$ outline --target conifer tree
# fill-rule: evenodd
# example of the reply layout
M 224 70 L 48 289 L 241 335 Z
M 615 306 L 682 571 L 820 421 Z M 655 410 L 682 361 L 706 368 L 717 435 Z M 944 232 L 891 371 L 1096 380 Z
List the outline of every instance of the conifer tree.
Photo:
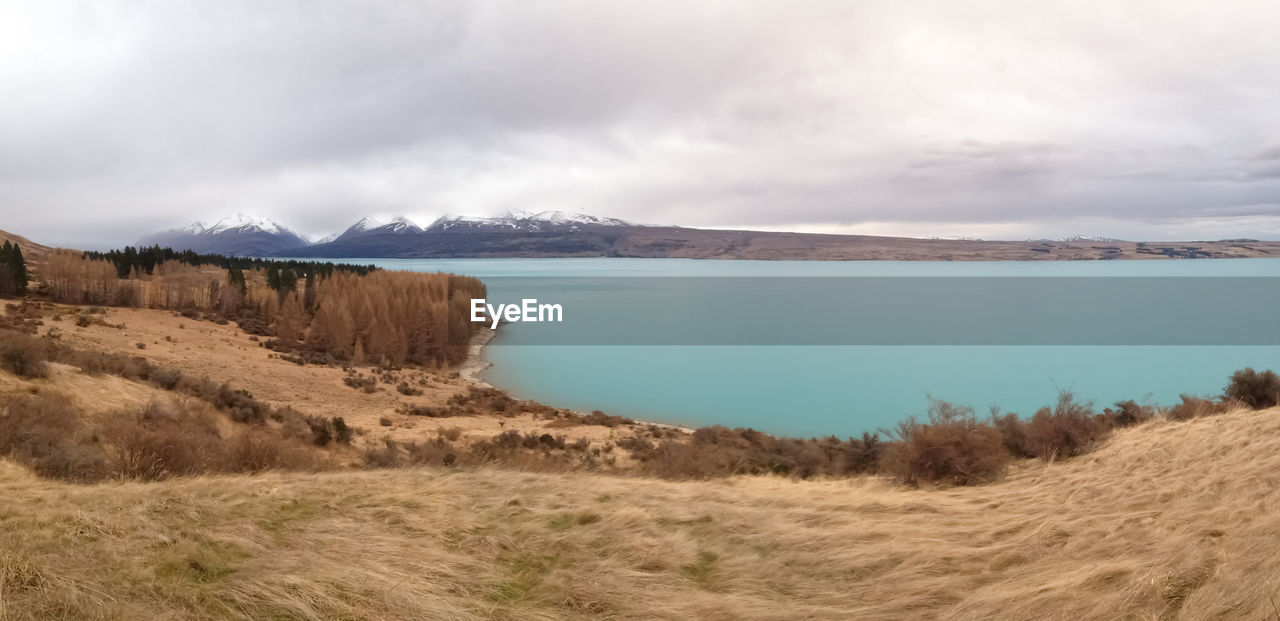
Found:
M 10 258 L 12 251 L 11 243 L 5 239 L 3 245 L 0 245 L 0 297 L 8 297 L 14 295 L 16 291 L 16 284 L 9 268 Z
M 15 293 L 18 295 L 26 295 L 29 277 L 24 258 L 20 248 L 17 244 L 13 244 L 11 249 L 7 254 L 9 265 L 9 270 L 14 283 Z
M 279 268 L 274 264 L 269 264 L 266 269 L 266 278 L 268 287 L 274 290 L 278 290 L 281 285 L 281 280 Z

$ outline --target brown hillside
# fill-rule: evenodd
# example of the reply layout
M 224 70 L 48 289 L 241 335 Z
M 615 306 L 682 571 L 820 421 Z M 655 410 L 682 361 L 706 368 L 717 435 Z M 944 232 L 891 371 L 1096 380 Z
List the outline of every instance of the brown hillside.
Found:
M 36 243 L 22 236 L 0 230 L 0 245 L 5 241 L 16 244 L 21 248 L 25 258 L 29 260 L 41 258 L 51 251 L 51 247 Z
M 872 478 L 809 482 L 767 477 L 678 483 L 587 474 L 532 474 L 506 470 L 429 469 L 192 478 L 161 482 L 80 486 L 40 480 L 19 467 L 0 461 L 0 488 L 8 502 L 0 535 L 1 612 L 8 618 L 166 618 L 551 619 L 555 618 L 770 619 L 792 618 L 1107 619 L 1272 619 L 1280 543 L 1280 411 L 1268 409 L 1172 424 L 1160 421 L 1120 432 L 1095 455 L 1060 464 L 1028 463 L 999 484 L 943 491 L 905 490 Z

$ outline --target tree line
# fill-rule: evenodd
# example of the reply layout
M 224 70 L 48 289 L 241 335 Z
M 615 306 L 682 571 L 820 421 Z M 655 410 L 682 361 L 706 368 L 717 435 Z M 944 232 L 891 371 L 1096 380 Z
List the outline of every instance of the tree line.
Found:
M 164 309 L 220 321 L 233 321 L 252 334 L 277 337 L 267 341 L 271 347 L 316 362 L 346 362 L 392 365 L 412 364 L 434 366 L 458 363 L 466 357 L 471 337 L 481 326 L 470 321 L 469 299 L 486 297 L 483 283 L 474 278 L 442 273 L 388 272 L 369 266 L 353 266 L 319 262 L 232 258 L 156 249 L 128 249 L 101 253 L 54 250 L 41 264 L 36 276 L 40 291 L 55 302 Z
M 139 247 L 127 246 L 123 249 L 111 250 L 106 252 L 88 251 L 83 253 L 86 258 L 109 261 L 115 265 L 119 278 L 127 278 L 134 274 L 152 274 L 156 266 L 172 261 L 194 266 L 214 266 L 226 269 L 252 270 L 273 268 L 279 272 L 289 272 L 296 275 L 329 276 L 336 272 L 353 273 L 363 275 L 379 269 L 372 265 L 356 265 L 327 262 L 237 257 L 215 254 L 202 254 L 189 250 L 176 251 L 172 248 L 156 245 L 151 247 Z

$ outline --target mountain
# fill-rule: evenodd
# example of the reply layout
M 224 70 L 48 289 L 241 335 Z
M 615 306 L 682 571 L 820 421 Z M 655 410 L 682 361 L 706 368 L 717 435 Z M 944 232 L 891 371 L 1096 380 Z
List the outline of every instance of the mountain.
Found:
M 421 233 L 423 229 L 406 218 L 402 216 L 385 223 L 371 217 L 365 217 L 361 219 L 330 241 L 344 240 L 349 241 L 353 239 L 375 235 L 417 233 Z
M 210 225 L 196 224 L 147 238 L 143 243 L 238 255 L 332 258 L 397 258 L 608 257 L 776 260 L 899 260 L 904 261 L 1057 260 L 1280 257 L 1280 242 L 1206 241 L 1184 242 L 1130 242 L 1077 236 L 1059 240 L 1000 241 L 793 233 L 772 231 L 727 230 L 641 225 L 614 218 L 559 211 L 515 211 L 494 218 L 446 214 L 424 228 L 402 217 L 387 222 L 365 217 L 338 234 L 309 245 L 301 236 L 268 219 L 239 216 Z
M 615 226 L 627 227 L 636 225 L 620 219 L 557 211 L 530 212 L 526 211 L 513 211 L 498 217 L 487 218 L 446 214 L 427 227 L 427 231 L 472 230 L 497 230 L 534 232 L 556 230 L 579 231 L 582 227 Z
M 308 240 L 291 230 L 268 218 L 243 214 L 236 214 L 209 224 L 198 222 L 145 237 L 137 243 L 142 246 L 165 246 L 180 250 L 191 250 L 201 253 L 212 253 L 239 256 L 268 256 L 277 255 L 309 245 Z

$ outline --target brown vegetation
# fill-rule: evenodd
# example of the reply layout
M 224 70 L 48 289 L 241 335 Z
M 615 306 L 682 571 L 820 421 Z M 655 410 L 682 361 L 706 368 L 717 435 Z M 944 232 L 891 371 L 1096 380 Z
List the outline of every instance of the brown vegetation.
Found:
M 271 267 L 239 272 L 208 265 L 193 265 L 174 259 L 156 265 L 149 274 L 135 268 L 122 278 L 115 263 L 67 250 L 55 250 L 47 256 L 35 274 L 43 292 L 56 303 L 89 304 L 174 310 L 194 319 L 201 318 L 222 322 L 235 318 L 246 331 L 265 336 L 275 335 L 271 347 L 298 355 L 297 360 L 312 362 L 346 361 L 391 366 L 407 364 L 438 366 L 456 364 L 466 357 L 471 336 L 480 325 L 470 322 L 468 300 L 484 296 L 484 285 L 476 279 L 448 274 L 377 271 L 362 275 L 337 270 L 326 277 L 271 281 Z

